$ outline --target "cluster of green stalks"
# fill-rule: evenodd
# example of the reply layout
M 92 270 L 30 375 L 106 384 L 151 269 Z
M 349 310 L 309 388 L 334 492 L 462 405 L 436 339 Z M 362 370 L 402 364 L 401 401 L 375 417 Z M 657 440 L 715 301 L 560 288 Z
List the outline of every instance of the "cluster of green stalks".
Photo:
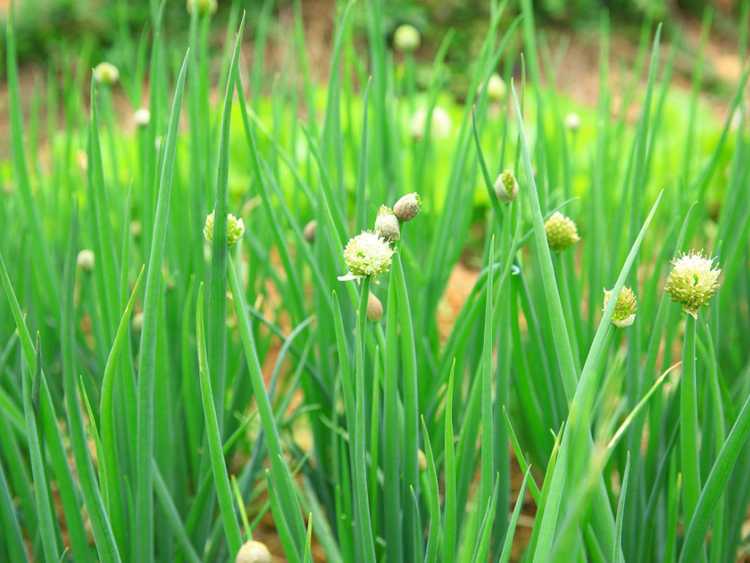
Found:
M 449 33 L 435 55 L 428 88 L 417 88 L 414 31 L 400 53 L 387 46 L 382 1 L 339 4 L 324 98 L 312 78 L 299 1 L 293 25 L 282 30 L 288 51 L 286 71 L 272 77 L 262 63 L 274 21 L 270 1 L 252 26 L 254 60 L 244 61 L 241 1 L 233 5 L 223 54 L 213 52 L 210 10 L 192 9 L 189 45 L 170 45 L 162 36 L 162 9 L 157 4 L 128 65 L 75 74 L 63 70 L 23 118 L 12 18 L 6 28 L 11 164 L 0 168 L 3 184 L 0 251 L 0 561 L 268 562 L 265 542 L 276 560 L 375 563 L 549 561 L 733 561 L 742 550 L 750 491 L 750 197 L 750 137 L 743 102 L 749 69 L 744 68 L 718 133 L 706 144 L 700 98 L 710 14 L 706 17 L 684 119 L 664 126 L 672 98 L 673 50 L 664 56 L 659 27 L 646 26 L 630 84 L 616 93 L 610 89 L 608 19 L 601 18 L 599 105 L 579 122 L 566 117 L 553 78 L 565 69 L 539 49 L 530 0 L 522 0 L 520 17 L 508 19 L 507 2 L 493 2 L 487 32 L 472 68 L 466 101 L 452 122 L 438 103 L 449 72 L 444 57 L 457 46 Z M 445 330 L 444 296 L 454 269 L 467 252 L 479 252 L 483 265 L 465 301 Z M 405 223 L 376 216 L 409 192 L 419 194 L 420 212 Z M 385 226 L 400 236 L 359 247 L 353 235 Z M 114 109 L 123 89 L 137 113 L 135 128 Z M 270 510 L 278 543 L 258 534 L 258 525 Z M 746 1 L 738 57 L 746 61 L 748 6 Z M 363 21 L 367 47 L 353 29 Z

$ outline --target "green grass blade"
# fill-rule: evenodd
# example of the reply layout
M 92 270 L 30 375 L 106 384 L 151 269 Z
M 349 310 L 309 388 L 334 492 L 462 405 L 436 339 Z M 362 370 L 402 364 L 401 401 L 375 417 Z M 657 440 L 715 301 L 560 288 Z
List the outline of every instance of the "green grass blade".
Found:
M 234 505 L 230 484 L 224 459 L 218 420 L 213 400 L 214 397 L 207 360 L 204 317 L 203 285 L 199 286 L 196 310 L 196 336 L 199 361 L 200 384 L 202 401 L 205 419 L 205 425 L 212 471 L 227 541 L 231 559 L 235 556 L 242 543 L 241 534 L 234 509 Z
M 184 58 L 178 77 L 169 122 L 159 180 L 156 214 L 146 276 L 143 325 L 140 342 L 139 377 L 137 391 L 137 434 L 136 438 L 137 482 L 134 529 L 139 531 L 135 536 L 135 558 L 143 563 L 153 562 L 154 552 L 153 473 L 152 460 L 154 453 L 154 393 L 156 373 L 156 347 L 159 317 L 159 303 L 163 286 L 162 261 L 165 250 L 167 227 L 174 169 L 178 127 L 189 53 Z
M 684 563 L 690 560 L 701 548 L 702 542 L 712 520 L 714 509 L 726 491 L 729 476 L 750 435 L 750 397 L 748 397 L 742 407 L 713 465 L 702 490 L 688 527 L 680 555 L 680 562 Z
M 530 479 L 533 481 L 531 474 L 531 469 L 530 467 L 524 471 L 524 477 L 520 488 L 518 494 L 512 515 L 510 519 L 498 563 L 506 563 L 510 560 L 515 533 L 517 523 L 524 503 L 526 487 Z

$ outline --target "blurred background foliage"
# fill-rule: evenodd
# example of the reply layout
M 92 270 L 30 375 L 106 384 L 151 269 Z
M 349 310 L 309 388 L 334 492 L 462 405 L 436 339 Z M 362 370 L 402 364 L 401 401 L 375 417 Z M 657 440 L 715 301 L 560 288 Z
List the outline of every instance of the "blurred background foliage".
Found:
M 151 0 L 16 0 L 16 24 L 20 62 L 59 59 L 75 47 L 77 56 L 88 54 L 98 59 L 105 55 L 116 60 L 117 49 L 131 48 L 132 40 L 144 32 L 144 22 L 148 21 Z M 714 24 L 721 33 L 733 33 L 740 4 L 739 0 L 531 0 L 539 23 L 562 27 L 579 27 L 597 21 L 602 10 L 608 10 L 616 25 L 637 27 L 643 20 L 663 21 L 666 27 L 679 25 L 679 18 L 686 15 L 699 16 L 709 7 L 714 11 Z M 405 21 L 415 24 L 424 34 L 428 45 L 436 44 L 448 29 L 454 29 L 461 44 L 469 46 L 464 52 L 469 56 L 476 38 L 487 21 L 489 7 L 487 0 L 386 0 L 386 11 L 392 28 Z M 167 33 L 178 37 L 186 33 L 189 21 L 184 0 L 165 0 L 165 28 Z M 332 18 L 336 0 L 302 0 L 303 10 L 309 17 Z M 245 0 L 245 8 L 250 22 L 258 18 L 265 0 Z M 219 0 L 219 18 L 227 19 L 231 2 Z M 0 0 L 0 20 L 5 20 L 10 0 Z M 291 0 L 275 0 L 274 9 L 283 9 L 291 4 Z M 510 17 L 520 11 L 520 1 L 511 1 Z M 0 42 L 0 49 L 4 63 L 4 45 Z

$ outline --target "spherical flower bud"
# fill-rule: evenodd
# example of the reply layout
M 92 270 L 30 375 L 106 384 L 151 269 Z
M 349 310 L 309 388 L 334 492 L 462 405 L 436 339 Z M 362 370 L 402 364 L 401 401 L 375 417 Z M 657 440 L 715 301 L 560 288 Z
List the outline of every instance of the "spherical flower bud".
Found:
M 426 470 L 428 466 L 426 457 L 424 453 L 420 448 L 417 453 L 418 465 L 419 471 L 422 472 Z
M 403 196 L 394 204 L 393 212 L 400 222 L 408 222 L 419 214 L 421 207 L 421 198 L 416 192 L 412 192 Z
M 634 292 L 628 287 L 623 287 L 618 296 L 611 319 L 612 324 L 620 328 L 624 328 L 632 325 L 635 319 L 637 310 L 637 302 Z M 612 292 L 609 290 L 604 290 L 604 301 L 603 308 L 607 308 Z
M 705 257 L 701 252 L 692 251 L 675 259 L 672 263 L 673 267 L 667 278 L 665 289 L 676 303 L 680 303 L 685 312 L 696 318 L 700 308 L 708 303 L 719 287 L 719 277 L 722 269 L 714 267 L 714 259 Z
M 272 558 L 270 552 L 264 543 L 257 541 L 251 540 L 244 543 L 237 554 L 235 561 L 235 563 L 272 563 Z
M 103 62 L 94 67 L 93 74 L 95 81 L 106 86 L 112 86 L 118 82 L 119 78 L 119 71 L 116 66 L 108 62 Z
M 399 221 L 392 209 L 386 206 L 381 206 L 378 212 L 375 223 L 375 232 L 384 239 L 389 242 L 394 242 L 400 240 L 400 230 Z
M 394 37 L 394 44 L 397 49 L 402 52 L 412 52 L 419 48 L 421 41 L 421 35 L 418 29 L 412 25 L 408 24 L 402 24 L 395 30 Z
M 430 133 L 433 138 L 440 139 L 444 139 L 450 136 L 452 126 L 452 122 L 450 116 L 446 110 L 439 106 L 435 106 L 432 112 Z M 415 139 L 422 139 L 426 134 L 427 116 L 428 112 L 424 107 L 415 112 L 410 121 L 410 134 Z
M 303 231 L 303 235 L 305 239 L 308 243 L 313 243 L 315 239 L 317 227 L 317 220 L 310 220 L 305 226 Z
M 195 9 L 199 15 L 210 15 L 214 14 L 217 10 L 218 4 L 217 0 L 187 0 L 187 10 L 189 14 L 192 14 Z
M 339 276 L 339 280 L 346 281 L 363 277 L 376 276 L 385 273 L 390 269 L 392 257 L 394 252 L 389 243 L 375 233 L 368 231 L 363 232 L 349 240 L 344 250 L 344 260 L 349 272 L 343 276 Z
M 498 198 L 505 203 L 509 203 L 515 200 L 519 191 L 519 185 L 512 171 L 510 170 L 504 170 L 498 177 L 494 186 L 495 192 Z
M 490 77 L 486 84 L 487 94 L 490 100 L 497 102 L 501 102 L 505 99 L 507 92 L 507 87 L 504 81 L 500 75 L 494 72 Z
M 137 127 L 145 127 L 149 124 L 151 116 L 150 111 L 146 108 L 140 108 L 134 112 L 133 119 Z
M 381 301 L 373 293 L 369 293 L 368 297 L 367 310 L 367 319 L 373 322 L 377 322 L 381 320 L 383 315 L 383 306 Z
M 95 265 L 95 256 L 93 251 L 89 249 L 83 249 L 78 253 L 76 262 L 78 268 L 85 272 L 89 272 L 93 270 Z
M 243 220 L 234 216 L 230 212 L 227 216 L 227 223 L 226 227 L 227 233 L 227 245 L 231 247 L 234 245 L 243 237 L 245 229 Z M 213 241 L 214 227 L 214 212 L 211 212 L 206 218 L 203 231 L 205 239 L 209 242 Z
M 581 124 L 581 120 L 578 114 L 574 112 L 566 114 L 564 122 L 565 126 L 568 130 L 574 133 L 579 129 Z
M 578 234 L 576 225 L 571 219 L 559 212 L 555 212 L 544 224 L 548 242 L 550 249 L 554 251 L 561 251 L 577 243 L 580 239 Z

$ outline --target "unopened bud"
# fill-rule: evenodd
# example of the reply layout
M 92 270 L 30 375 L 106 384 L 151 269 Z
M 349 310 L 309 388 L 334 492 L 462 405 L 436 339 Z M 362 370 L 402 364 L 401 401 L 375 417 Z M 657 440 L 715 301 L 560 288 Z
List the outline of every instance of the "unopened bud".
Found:
M 383 307 L 382 303 L 377 296 L 370 292 L 368 296 L 367 311 L 367 319 L 373 322 L 377 322 L 381 320 L 383 315 Z
M 251 540 L 244 543 L 237 554 L 235 561 L 235 563 L 272 563 L 272 558 L 270 552 L 264 543 L 257 541 Z
M 401 197 L 395 204 L 393 208 L 393 212 L 400 222 L 408 222 L 419 214 L 421 207 L 421 200 L 419 194 L 412 192 Z
M 234 216 L 230 212 L 227 216 L 226 230 L 227 238 L 227 245 L 231 247 L 237 243 L 242 238 L 245 229 L 243 220 Z M 210 242 L 213 240 L 214 228 L 214 212 L 211 212 L 206 218 L 203 231 L 205 239 Z
M 119 78 L 119 71 L 117 67 L 108 62 L 101 62 L 93 69 L 93 75 L 96 82 L 106 86 L 112 86 L 118 82 Z
M 508 170 L 504 170 L 498 177 L 494 186 L 495 192 L 498 198 L 505 203 L 509 203 L 515 200 L 519 191 L 519 185 L 512 171 Z
M 303 232 L 304 237 L 307 242 L 312 244 L 315 239 L 317 227 L 317 220 L 310 220 L 305 226 Z
M 400 230 L 399 221 L 392 209 L 386 206 L 381 206 L 378 212 L 375 223 L 375 232 L 384 239 L 389 242 L 394 242 L 400 240 Z
M 554 212 L 544 225 L 550 249 L 554 251 L 561 251 L 577 243 L 580 239 L 578 234 L 576 225 L 571 219 L 559 212 Z
M 611 321 L 614 325 L 620 328 L 624 328 L 632 325 L 635 320 L 637 309 L 637 302 L 634 292 L 628 287 L 623 287 L 618 296 L 612 316 Z M 611 297 L 611 290 L 605 290 L 604 304 L 603 307 L 606 308 Z
M 421 41 L 421 35 L 417 28 L 409 24 L 401 24 L 396 30 L 394 34 L 394 44 L 397 50 L 404 52 L 412 52 L 419 48 Z
M 488 80 L 486 85 L 488 98 L 495 102 L 500 102 L 505 99 L 507 92 L 507 87 L 503 79 L 497 73 L 493 73 Z

